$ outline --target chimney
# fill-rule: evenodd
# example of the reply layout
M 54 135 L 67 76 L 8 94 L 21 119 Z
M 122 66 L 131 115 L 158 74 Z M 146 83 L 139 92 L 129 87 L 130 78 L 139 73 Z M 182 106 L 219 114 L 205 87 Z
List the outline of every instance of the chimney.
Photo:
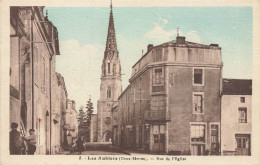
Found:
M 149 44 L 147 47 L 147 52 L 151 50 L 153 48 L 153 44 Z
M 219 47 L 219 45 L 217 44 L 210 44 L 211 47 Z
M 185 37 L 179 36 L 176 37 L 177 43 L 178 44 L 185 44 Z

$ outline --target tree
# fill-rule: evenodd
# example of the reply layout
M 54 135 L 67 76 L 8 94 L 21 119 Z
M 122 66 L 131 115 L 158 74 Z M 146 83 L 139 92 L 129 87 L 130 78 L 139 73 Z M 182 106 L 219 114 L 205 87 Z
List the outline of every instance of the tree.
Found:
M 90 140 L 90 130 L 91 116 L 93 112 L 93 103 L 91 102 L 91 98 L 89 98 L 89 100 L 87 102 L 86 109 L 88 110 L 84 111 L 83 108 L 85 107 L 81 106 L 79 112 L 77 119 L 78 117 L 78 124 L 79 122 L 78 129 L 79 133 L 78 131 L 79 136 L 83 136 L 85 140 L 89 142 Z
M 93 113 L 93 103 L 91 102 L 91 98 L 89 98 L 89 99 L 87 102 L 86 110 L 87 108 L 86 115 L 86 121 L 88 126 L 90 126 L 91 118 L 91 117 Z
M 79 110 L 78 118 L 77 116 L 79 126 L 82 126 L 84 122 L 85 118 L 85 113 L 83 109 L 83 106 L 81 106 Z

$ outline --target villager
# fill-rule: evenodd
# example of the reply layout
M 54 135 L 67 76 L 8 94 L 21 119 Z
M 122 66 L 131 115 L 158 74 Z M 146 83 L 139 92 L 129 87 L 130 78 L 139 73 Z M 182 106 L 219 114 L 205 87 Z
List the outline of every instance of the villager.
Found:
M 12 130 L 10 131 L 9 138 L 10 138 L 9 141 L 9 145 L 10 155 L 19 155 L 20 153 L 20 146 L 21 144 L 20 133 L 21 132 L 17 131 L 18 124 L 14 122 L 12 123 L 11 124 L 11 128 Z
M 21 137 L 27 142 L 28 148 L 28 155 L 34 155 L 34 154 L 36 150 L 36 138 L 35 131 L 34 129 L 30 129 L 29 132 L 30 135 L 26 137 Z
M 78 138 L 76 142 L 78 153 L 80 156 L 83 150 L 84 152 L 84 148 L 83 143 L 84 143 L 82 139 L 80 138 L 82 137 L 78 137 Z

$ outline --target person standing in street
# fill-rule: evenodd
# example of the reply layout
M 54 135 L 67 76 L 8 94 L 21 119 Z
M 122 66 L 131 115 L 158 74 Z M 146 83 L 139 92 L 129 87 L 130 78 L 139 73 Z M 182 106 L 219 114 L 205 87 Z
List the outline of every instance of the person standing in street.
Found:
M 34 154 L 36 150 L 36 136 L 34 132 L 36 131 L 32 129 L 30 129 L 29 132 L 30 135 L 26 137 L 22 137 L 22 139 L 23 139 L 27 142 L 28 148 L 28 155 L 34 155 Z
M 9 145 L 10 155 L 19 155 L 20 153 L 20 148 L 21 142 L 20 133 L 21 132 L 17 131 L 18 124 L 14 122 L 11 123 L 11 128 L 12 130 L 10 131 L 9 138 Z
M 83 143 L 84 143 L 81 138 L 82 137 L 78 137 L 77 141 L 76 142 L 78 153 L 80 156 L 82 152 L 83 150 L 84 152 L 84 148 Z

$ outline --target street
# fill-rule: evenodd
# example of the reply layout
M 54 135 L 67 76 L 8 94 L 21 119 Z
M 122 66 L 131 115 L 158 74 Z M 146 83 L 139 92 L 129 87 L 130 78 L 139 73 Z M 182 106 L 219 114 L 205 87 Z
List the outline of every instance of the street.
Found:
M 122 150 L 118 147 L 111 146 L 113 145 L 109 143 L 87 143 L 83 146 L 85 146 L 85 151 L 82 152 L 82 155 L 128 155 L 131 154 Z M 58 154 L 65 155 L 78 155 L 78 154 L 77 150 L 76 152 L 67 151 L 63 151 Z

